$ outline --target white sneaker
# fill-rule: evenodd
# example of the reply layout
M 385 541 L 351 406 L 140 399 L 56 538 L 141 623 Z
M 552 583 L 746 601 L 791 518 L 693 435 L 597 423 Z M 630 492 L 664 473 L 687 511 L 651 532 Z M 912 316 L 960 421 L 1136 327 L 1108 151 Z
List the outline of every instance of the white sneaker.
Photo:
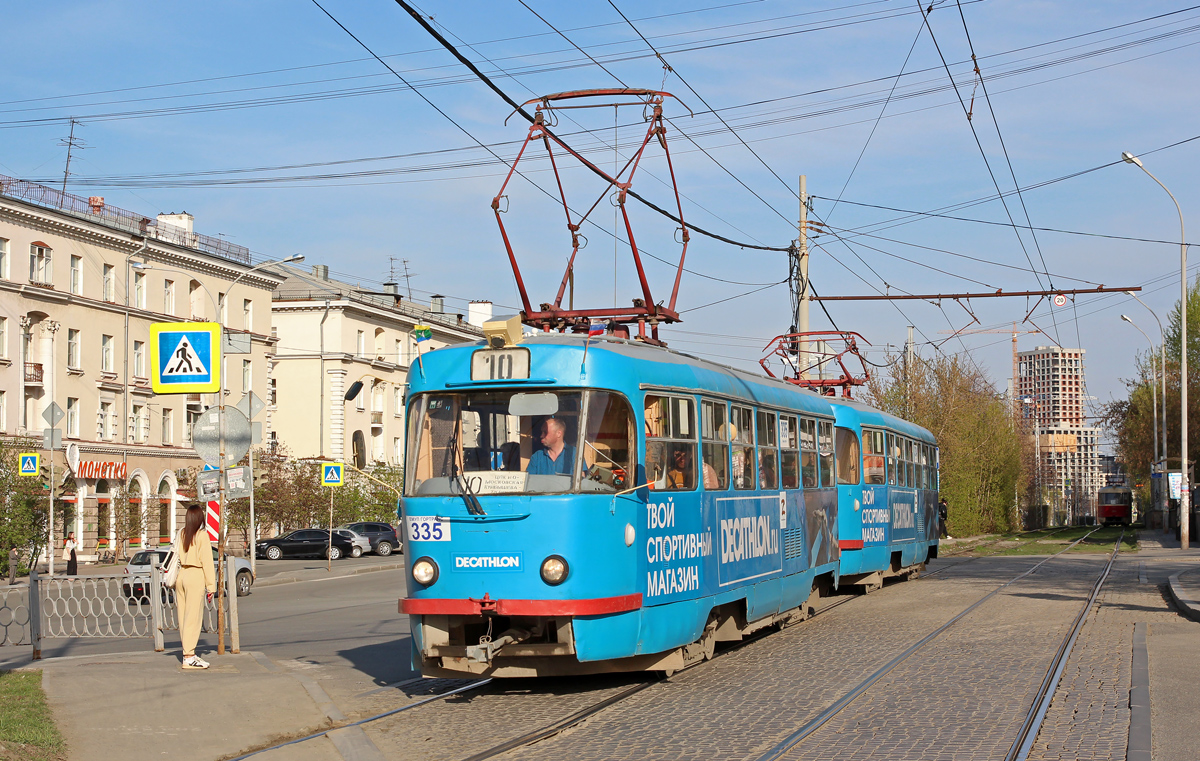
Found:
M 199 670 L 208 669 L 210 664 L 194 654 L 193 656 L 188 656 L 183 659 L 182 668 L 186 670 Z

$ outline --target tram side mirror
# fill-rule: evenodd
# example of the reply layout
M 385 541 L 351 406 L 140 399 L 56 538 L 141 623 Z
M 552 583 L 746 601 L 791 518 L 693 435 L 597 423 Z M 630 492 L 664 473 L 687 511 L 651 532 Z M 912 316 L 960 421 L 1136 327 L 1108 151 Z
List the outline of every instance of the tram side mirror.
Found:
M 559 409 L 559 399 L 554 393 L 516 393 L 509 400 L 508 415 L 524 417 L 535 416 L 547 416 L 556 414 Z

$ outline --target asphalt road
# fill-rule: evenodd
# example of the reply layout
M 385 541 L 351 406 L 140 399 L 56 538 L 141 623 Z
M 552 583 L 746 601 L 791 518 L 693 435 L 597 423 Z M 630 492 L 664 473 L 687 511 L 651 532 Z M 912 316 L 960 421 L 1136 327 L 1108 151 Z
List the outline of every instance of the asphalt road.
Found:
M 397 601 L 404 593 L 404 569 L 382 571 L 253 588 L 250 596 L 238 598 L 242 650 L 259 650 L 274 660 L 354 669 L 381 685 L 416 676 L 410 669 L 408 620 L 397 612 Z M 43 658 L 152 650 L 152 639 L 44 639 Z M 325 560 L 283 560 L 259 563 L 259 580 L 279 574 L 298 572 L 312 573 L 325 570 Z M 335 571 L 399 560 L 401 556 L 381 558 L 367 557 L 338 561 Z M 0 648 L 0 668 L 7 661 L 28 657 L 29 649 L 25 647 Z M 200 652 L 216 650 L 216 634 L 206 634 L 201 637 Z M 177 632 L 166 632 L 165 645 L 168 652 L 180 650 Z

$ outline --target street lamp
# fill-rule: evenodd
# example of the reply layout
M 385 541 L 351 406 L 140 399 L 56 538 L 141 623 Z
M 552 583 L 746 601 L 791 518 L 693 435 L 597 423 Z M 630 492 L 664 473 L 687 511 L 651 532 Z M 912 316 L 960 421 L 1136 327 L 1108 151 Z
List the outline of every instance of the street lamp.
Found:
M 1125 162 L 1138 166 L 1166 192 L 1176 206 L 1181 228 L 1180 242 L 1181 272 L 1180 368 L 1181 378 L 1181 480 L 1180 507 L 1180 533 L 1181 549 L 1189 548 L 1190 516 L 1190 494 L 1188 448 L 1188 352 L 1187 331 L 1188 299 L 1187 260 L 1187 248 L 1184 221 L 1181 209 L 1176 199 L 1161 181 L 1146 169 L 1141 161 L 1130 152 L 1123 152 L 1122 157 Z
M 1165 331 L 1156 313 L 1138 297 L 1134 291 L 1126 291 L 1126 294 L 1133 298 L 1151 313 L 1160 329 L 1160 372 L 1161 388 L 1163 401 L 1161 434 L 1162 438 L 1161 456 L 1165 462 L 1167 455 L 1167 422 L 1166 418 L 1167 410 L 1166 378 L 1165 371 Z
M 1153 433 L 1155 456 L 1156 463 L 1159 457 L 1158 442 L 1157 419 L 1157 402 L 1155 385 L 1153 377 L 1150 384 L 1152 391 L 1152 413 Z M 1154 344 L 1148 335 L 1126 315 L 1122 314 L 1120 319 L 1132 325 L 1132 326 L 1146 338 L 1151 347 L 1151 357 L 1153 350 Z

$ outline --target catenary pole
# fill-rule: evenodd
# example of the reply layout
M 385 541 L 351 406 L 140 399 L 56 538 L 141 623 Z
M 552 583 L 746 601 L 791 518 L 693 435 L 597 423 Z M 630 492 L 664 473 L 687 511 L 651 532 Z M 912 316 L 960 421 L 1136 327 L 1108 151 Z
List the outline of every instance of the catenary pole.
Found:
M 1163 473 L 1167 471 L 1166 462 L 1168 457 L 1167 440 L 1167 404 L 1165 358 L 1165 350 L 1166 336 L 1162 324 L 1155 311 L 1146 304 L 1132 291 L 1127 293 L 1152 314 L 1160 330 L 1160 341 L 1159 345 L 1160 355 L 1160 376 L 1162 405 L 1161 444 L 1161 456 L 1163 463 Z M 1168 492 L 1165 484 L 1160 484 L 1159 493 L 1164 496 L 1160 508 L 1163 513 L 1164 518 L 1162 526 L 1163 531 L 1167 531 L 1167 522 L 1165 518 L 1167 509 L 1166 502 Z
M 807 333 L 810 325 L 809 318 L 810 296 L 808 279 L 809 263 L 807 236 L 807 204 L 806 175 L 799 175 L 799 213 L 798 234 L 797 291 L 798 295 L 795 318 L 796 332 Z M 798 365 L 801 369 L 801 377 L 808 377 L 808 339 L 802 339 L 797 347 L 799 354 Z

